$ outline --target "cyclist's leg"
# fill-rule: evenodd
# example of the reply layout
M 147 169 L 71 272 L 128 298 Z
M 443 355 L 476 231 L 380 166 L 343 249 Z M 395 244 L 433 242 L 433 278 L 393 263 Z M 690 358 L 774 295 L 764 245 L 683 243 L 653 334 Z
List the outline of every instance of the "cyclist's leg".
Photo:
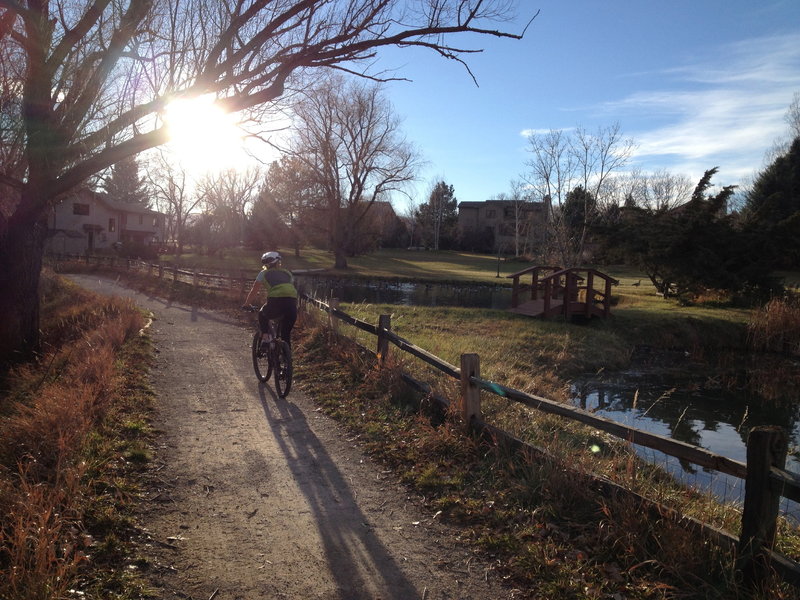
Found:
M 281 310 L 280 335 L 281 339 L 291 346 L 291 332 L 297 319 L 297 300 L 294 298 L 278 298 Z
M 269 331 L 269 320 L 280 319 L 282 315 L 282 308 L 279 302 L 280 298 L 269 298 L 266 304 L 263 306 L 259 312 L 259 323 L 262 333 L 265 333 Z
M 258 313 L 259 328 L 262 333 L 262 335 L 268 331 L 268 327 L 269 319 L 268 314 L 269 306 L 269 299 L 261 308 Z

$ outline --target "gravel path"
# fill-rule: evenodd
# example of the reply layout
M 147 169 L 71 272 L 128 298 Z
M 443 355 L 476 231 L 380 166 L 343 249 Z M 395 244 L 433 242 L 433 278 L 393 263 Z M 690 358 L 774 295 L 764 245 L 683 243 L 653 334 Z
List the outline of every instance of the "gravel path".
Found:
M 159 433 L 151 487 L 137 519 L 150 537 L 146 550 L 151 567 L 146 571 L 159 598 L 189 598 L 195 600 L 315 599 L 512 599 L 516 594 L 500 585 L 492 569 L 459 543 L 458 532 L 425 513 L 396 479 L 358 451 L 336 424 L 318 411 L 297 385 L 286 399 L 279 399 L 271 386 L 260 385 L 253 374 L 249 353 L 250 330 L 220 313 L 174 304 L 123 287 L 112 280 L 76 274 L 70 279 L 101 293 L 127 296 L 155 315 L 151 328 L 157 351 L 157 363 L 151 374 L 158 401 L 154 426 Z

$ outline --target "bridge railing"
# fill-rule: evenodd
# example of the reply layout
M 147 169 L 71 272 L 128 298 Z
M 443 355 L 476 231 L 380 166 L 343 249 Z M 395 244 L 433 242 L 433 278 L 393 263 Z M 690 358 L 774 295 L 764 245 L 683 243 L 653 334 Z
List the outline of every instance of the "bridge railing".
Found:
M 511 308 L 518 308 L 521 303 L 521 292 L 530 287 L 530 300 L 543 300 L 543 316 L 549 316 L 555 312 L 559 312 L 568 318 L 575 314 L 582 314 L 588 317 L 595 315 L 606 317 L 610 314 L 612 285 L 619 285 L 617 280 L 602 272 L 592 268 L 571 267 L 566 269 L 553 266 L 533 266 L 506 276 L 513 279 Z M 529 286 L 522 281 L 524 275 L 531 275 L 531 282 Z M 554 311 L 554 301 L 558 302 L 558 311 Z M 600 284 L 596 287 L 596 280 L 600 280 Z

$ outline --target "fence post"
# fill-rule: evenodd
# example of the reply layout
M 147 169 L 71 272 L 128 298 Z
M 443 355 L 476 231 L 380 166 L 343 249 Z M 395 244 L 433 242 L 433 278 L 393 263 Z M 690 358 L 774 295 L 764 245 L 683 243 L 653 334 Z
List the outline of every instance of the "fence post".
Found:
M 329 326 L 334 334 L 338 334 L 338 323 L 337 319 L 334 315 L 334 310 L 338 310 L 339 306 L 339 300 L 336 298 L 330 298 L 329 303 L 329 307 L 330 309 L 328 314 L 329 322 Z
M 178 269 L 177 265 L 174 265 L 173 268 L 173 282 L 177 282 L 178 276 Z
M 377 354 L 380 367 L 381 366 L 385 365 L 389 354 L 389 341 L 385 334 L 391 330 L 391 316 L 384 314 L 379 316 L 378 327 L 377 350 Z
M 162 264 L 159 264 L 158 267 L 158 277 L 159 279 L 163 279 L 163 270 L 164 268 Z
M 196 271 L 194 271 L 192 275 L 192 284 L 194 288 L 198 287 L 198 272 Z
M 747 447 L 747 472 L 745 480 L 745 496 L 742 520 L 742 529 L 739 543 L 737 568 L 743 575 L 746 582 L 752 584 L 765 576 L 768 571 L 768 556 L 763 550 L 770 550 L 774 544 L 781 494 L 771 482 L 769 475 L 772 467 L 784 469 L 787 455 L 787 440 L 785 431 L 779 426 L 764 426 L 753 428 L 748 436 Z
M 467 429 L 471 428 L 473 419 L 481 420 L 480 390 L 479 386 L 470 381 L 470 377 L 480 377 L 479 354 L 461 354 L 461 367 L 460 371 L 461 379 L 461 414 Z

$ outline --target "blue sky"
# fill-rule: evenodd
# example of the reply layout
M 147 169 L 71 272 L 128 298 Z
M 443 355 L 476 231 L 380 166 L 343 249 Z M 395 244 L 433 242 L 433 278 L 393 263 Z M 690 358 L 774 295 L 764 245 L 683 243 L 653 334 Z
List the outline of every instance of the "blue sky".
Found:
M 619 123 L 624 136 L 633 138 L 638 146 L 630 165 L 648 172 L 664 169 L 698 179 L 707 168 L 718 166 L 717 185 L 740 184 L 763 166 L 764 153 L 788 131 L 784 118 L 795 93 L 800 91 L 800 0 L 754 0 L 648 2 L 640 0 L 520 0 L 519 19 L 508 27 L 517 32 L 536 10 L 541 10 L 522 41 L 462 37 L 458 45 L 486 50 L 467 59 L 479 83 L 477 88 L 461 65 L 422 51 L 393 49 L 381 55 L 381 67 L 399 67 L 398 74 L 414 81 L 389 83 L 387 91 L 396 111 L 404 120 L 404 133 L 428 161 L 413 194 L 417 202 L 425 202 L 432 180 L 441 178 L 453 185 L 459 201 L 481 201 L 510 190 L 510 182 L 526 171 L 526 131 L 583 127 L 589 131 Z M 402 212 L 406 201 L 396 197 L 396 208 Z

